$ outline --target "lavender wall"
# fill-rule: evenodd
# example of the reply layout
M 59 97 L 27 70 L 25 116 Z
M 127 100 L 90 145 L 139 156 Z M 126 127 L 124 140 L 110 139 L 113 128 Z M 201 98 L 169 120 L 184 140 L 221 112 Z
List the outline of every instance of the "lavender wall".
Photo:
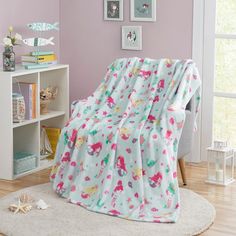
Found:
M 16 31 L 21 34 L 26 38 L 34 35 L 25 26 L 28 22 L 40 21 L 51 22 L 60 21 L 61 28 L 60 32 L 54 32 L 46 33 L 44 37 L 54 36 L 55 40 L 56 46 L 49 48 L 61 54 L 61 62 L 70 64 L 70 87 L 71 101 L 78 98 L 84 98 L 91 94 L 103 78 L 107 65 L 111 63 L 115 58 L 135 56 L 157 58 L 163 57 L 182 58 L 186 58 L 191 57 L 192 35 L 192 0 L 157 0 L 157 22 L 153 23 L 137 22 L 129 22 L 129 0 L 124 0 L 124 22 L 119 22 L 103 21 L 103 0 L 92 0 L 88 1 L 78 0 L 42 0 L 38 1 L 32 0 L 12 0 L 10 1 L 0 0 L 0 40 L 5 36 L 9 25 L 13 25 Z M 143 51 L 127 51 L 121 50 L 121 35 L 120 33 L 122 25 L 143 25 Z M 15 48 L 16 54 L 21 55 L 30 51 L 31 49 L 25 46 L 20 46 Z M 1 44 L 0 46 L 0 51 L 4 50 Z
M 165 57 L 178 58 L 187 58 L 191 57 L 192 38 L 192 0 L 180 0 L 176 1 L 170 0 L 157 0 L 157 22 L 153 23 L 135 22 L 129 22 L 129 0 L 124 0 L 124 22 L 119 22 L 103 21 L 103 0 L 92 0 L 88 1 L 76 0 L 61 0 L 61 56 L 62 62 L 70 64 L 70 83 L 71 101 L 78 98 L 84 98 L 91 94 L 99 84 L 104 75 L 106 67 L 109 64 L 116 58 L 121 57 L 130 57 L 135 56 L 157 58 Z M 143 51 L 138 52 L 121 50 L 121 38 L 120 29 L 122 25 L 143 25 Z
M 8 29 L 10 25 L 14 26 L 15 31 L 21 34 L 25 38 L 35 35 L 31 31 L 26 28 L 26 24 L 32 22 L 38 21 L 49 22 L 54 22 L 59 21 L 59 15 L 60 11 L 59 9 L 60 3 L 59 5 L 59 0 L 38 0 L 40 1 L 32 0 L 0 0 L 0 41 L 2 42 L 2 38 L 6 36 Z M 56 37 L 54 41 L 56 45 L 48 48 L 54 50 L 59 55 L 59 32 L 52 32 L 43 34 L 44 37 L 48 37 L 52 36 Z M 19 56 L 32 50 L 33 49 L 23 45 L 15 47 L 15 51 L 17 56 L 17 60 L 19 63 Z M 0 42 L 0 50 L 2 53 L 3 47 Z

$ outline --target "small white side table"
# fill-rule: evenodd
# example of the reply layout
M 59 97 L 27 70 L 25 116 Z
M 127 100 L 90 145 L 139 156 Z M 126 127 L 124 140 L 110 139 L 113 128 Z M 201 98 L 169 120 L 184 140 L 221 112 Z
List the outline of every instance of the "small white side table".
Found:
M 206 183 L 214 184 L 219 185 L 226 186 L 235 181 L 234 176 L 234 151 L 232 148 L 228 147 L 223 148 L 219 149 L 212 147 L 207 148 L 208 173 Z

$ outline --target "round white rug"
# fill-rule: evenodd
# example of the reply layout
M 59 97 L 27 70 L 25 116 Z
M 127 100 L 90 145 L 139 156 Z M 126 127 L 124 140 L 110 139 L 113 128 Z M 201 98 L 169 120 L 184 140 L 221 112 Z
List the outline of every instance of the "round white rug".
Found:
M 10 194 L 5 197 L 0 199 L 0 233 L 9 236 L 57 236 L 163 236 L 197 235 L 208 229 L 213 223 L 215 216 L 215 209 L 209 202 L 199 195 L 189 190 L 180 188 L 181 200 L 181 216 L 177 223 L 169 224 L 150 223 L 130 221 L 119 218 L 91 212 L 81 207 L 69 203 L 64 199 L 60 198 L 53 192 L 49 183 L 24 189 Z M 38 210 L 34 208 L 27 214 L 17 214 L 15 215 L 8 210 L 8 206 L 15 202 L 20 193 L 29 193 L 37 200 L 42 199 L 51 206 L 46 210 Z

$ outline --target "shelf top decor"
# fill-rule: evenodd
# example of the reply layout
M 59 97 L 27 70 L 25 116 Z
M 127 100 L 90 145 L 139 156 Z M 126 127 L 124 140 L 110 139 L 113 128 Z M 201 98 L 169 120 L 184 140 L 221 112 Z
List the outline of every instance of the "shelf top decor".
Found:
M 12 26 L 11 25 L 8 29 L 8 34 L 3 40 L 3 45 L 5 50 L 3 53 L 3 70 L 6 71 L 14 71 L 15 69 L 15 54 L 13 50 L 13 47 L 20 44 L 22 37 L 20 34 L 16 33 L 14 35 L 13 30 L 14 30 Z
M 59 30 L 58 25 L 59 23 L 57 22 L 53 24 L 41 22 L 37 22 L 35 23 L 31 23 L 27 24 L 27 27 L 33 31 L 38 33 L 38 37 L 34 37 L 25 39 L 23 39 L 23 43 L 28 46 L 33 47 L 35 47 L 35 52 L 36 58 L 39 58 L 36 56 L 40 56 L 40 48 L 49 45 L 55 45 L 53 41 L 54 37 L 50 37 L 49 39 L 45 38 L 42 37 L 42 33 L 48 31 L 55 30 Z M 48 68 L 48 64 L 41 64 L 37 59 L 36 63 L 36 64 L 31 65 L 27 65 L 26 64 L 25 69 Z

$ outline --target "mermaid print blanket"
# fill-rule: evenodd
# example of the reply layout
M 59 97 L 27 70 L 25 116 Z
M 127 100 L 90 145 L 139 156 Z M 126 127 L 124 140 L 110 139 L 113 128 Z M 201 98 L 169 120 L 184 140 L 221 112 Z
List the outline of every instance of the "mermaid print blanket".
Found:
M 164 59 L 158 60 L 135 58 L 125 59 L 118 59 L 108 67 L 105 78 L 93 95 L 84 100 L 76 101 L 72 104 L 72 116 L 63 129 L 58 144 L 55 159 L 55 163 L 50 176 L 53 188 L 61 197 L 67 198 L 70 202 L 84 207 L 92 211 L 139 221 L 162 222 L 177 222 L 181 206 L 180 202 L 178 182 L 176 174 L 178 145 L 185 119 L 185 107 L 194 94 L 198 105 L 200 98 L 200 79 L 195 64 L 190 60 L 174 60 Z

